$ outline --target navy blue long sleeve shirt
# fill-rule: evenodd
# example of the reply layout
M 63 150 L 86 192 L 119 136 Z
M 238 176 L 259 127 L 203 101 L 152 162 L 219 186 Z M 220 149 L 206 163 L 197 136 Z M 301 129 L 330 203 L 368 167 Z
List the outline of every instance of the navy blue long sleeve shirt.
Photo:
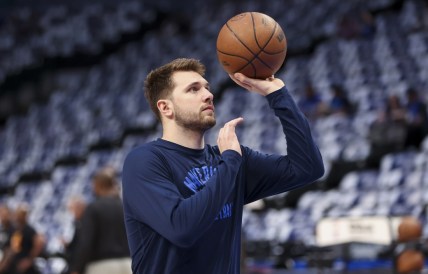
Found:
M 305 185 L 321 177 L 324 171 L 321 155 L 311 136 L 309 125 L 286 89 L 284 88 L 266 96 L 270 106 L 280 120 L 287 140 L 287 155 L 267 155 L 242 146 L 242 156 L 234 150 L 224 151 L 222 155 L 217 146 L 206 145 L 204 149 L 191 149 L 160 139 L 143 145 L 130 152 L 125 161 L 123 171 L 123 192 L 125 219 L 129 245 L 132 257 L 132 267 L 135 274 L 190 273 L 240 273 L 241 223 L 244 204 Z

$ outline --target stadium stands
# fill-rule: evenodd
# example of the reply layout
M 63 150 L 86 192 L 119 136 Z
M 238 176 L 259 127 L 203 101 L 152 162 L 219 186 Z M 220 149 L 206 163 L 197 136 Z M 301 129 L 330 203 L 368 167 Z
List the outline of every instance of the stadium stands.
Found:
M 228 2 L 199 11 L 190 22 L 178 22 L 176 18 L 166 16 L 160 25 L 154 25 L 157 11 L 138 1 L 125 1 L 105 7 L 101 3 L 85 5 L 78 9 L 63 5 L 56 5 L 42 11 L 30 8 L 15 10 L 3 18 L 0 27 L 0 82 L 6 82 L 26 70 L 37 68 L 43 69 L 45 61 L 59 58 L 70 60 L 85 56 L 97 56 L 97 60 L 77 67 L 65 65 L 48 75 L 51 95 L 46 102 L 32 102 L 26 112 L 10 114 L 0 132 L 0 185 L 2 201 L 12 206 L 24 201 L 32 205 L 30 221 L 47 239 L 47 257 L 62 251 L 61 239 L 72 234 L 72 219 L 65 209 L 69 198 L 79 194 L 91 200 L 89 179 L 98 167 L 108 164 L 120 171 L 125 156 L 133 147 L 160 136 L 159 127 L 143 96 L 142 87 L 145 76 L 151 68 L 177 57 L 196 57 L 207 65 L 208 76 L 216 96 L 217 126 L 207 134 L 207 142 L 215 143 L 218 130 L 223 123 L 242 114 L 246 121 L 237 131 L 243 145 L 269 153 L 286 151 L 286 144 L 279 124 L 265 102 L 256 95 L 244 92 L 233 85 L 217 63 L 215 52 L 215 38 L 222 24 L 235 13 L 250 10 L 268 13 L 283 26 L 289 45 L 289 56 L 284 67 L 277 76 L 284 79 L 296 100 L 302 98 L 305 85 L 310 81 L 327 106 L 331 98 L 331 87 L 338 84 L 344 88 L 355 109 L 352 115 L 322 114 L 310 123 L 326 164 L 326 174 L 315 187 L 302 195 L 295 208 L 268 206 L 272 204 L 283 205 L 289 194 L 275 196 L 265 200 L 260 210 L 246 209 L 243 222 L 244 235 L 249 244 L 256 243 L 265 246 L 266 258 L 283 258 L 284 251 L 278 250 L 278 245 L 293 242 L 311 246 L 315 244 L 315 228 L 318 221 L 325 217 L 386 215 L 391 216 L 413 215 L 425 222 L 425 236 L 428 232 L 427 212 L 428 194 L 424 191 L 428 184 L 428 136 L 418 148 L 406 148 L 398 152 L 388 152 L 377 157 L 377 168 L 364 166 L 371 153 L 370 132 L 389 95 L 396 94 L 405 102 L 406 90 L 411 87 L 418 89 L 424 102 L 428 104 L 428 5 L 422 0 L 396 1 L 392 0 L 358 1 L 324 0 L 315 5 L 310 1 L 272 1 L 268 6 L 261 0 Z M 340 37 L 337 24 L 354 9 L 373 15 L 374 33 L 368 36 L 363 33 L 351 38 Z M 337 162 L 355 163 L 335 187 L 327 181 L 336 171 Z M 59 273 L 61 262 L 46 258 L 39 263 L 46 273 Z M 105 52 L 106 44 L 119 46 L 117 51 Z M 139 34 L 129 40 L 122 38 L 128 34 Z M 285 262 L 275 262 L 285 268 Z

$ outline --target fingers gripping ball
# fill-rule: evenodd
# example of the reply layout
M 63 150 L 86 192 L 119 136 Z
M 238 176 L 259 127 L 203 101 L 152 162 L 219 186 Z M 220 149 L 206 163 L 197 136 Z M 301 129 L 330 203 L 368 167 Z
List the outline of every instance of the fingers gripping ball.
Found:
M 278 23 L 268 15 L 256 12 L 246 12 L 237 15 L 228 20 L 219 32 L 217 40 L 217 53 L 219 61 L 227 73 L 232 74 L 238 72 L 242 73 L 248 77 L 254 78 L 265 79 L 275 74 L 280 68 L 284 62 L 286 56 L 287 46 L 286 36 Z

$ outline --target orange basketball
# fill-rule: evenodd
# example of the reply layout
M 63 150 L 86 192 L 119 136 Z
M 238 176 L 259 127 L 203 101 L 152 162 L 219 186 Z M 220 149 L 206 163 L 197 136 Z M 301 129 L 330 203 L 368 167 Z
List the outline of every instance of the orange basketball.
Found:
M 220 63 L 228 74 L 239 72 L 251 78 L 256 78 L 265 79 L 275 74 L 281 67 L 285 60 L 287 48 L 287 42 L 285 34 L 279 24 L 273 19 L 266 14 L 255 12 L 246 12 L 237 15 L 228 20 L 221 29 L 218 35 L 217 42 L 217 53 Z
M 420 222 L 417 218 L 410 216 L 406 216 L 408 217 L 403 217 L 398 227 L 398 241 L 402 242 L 418 240 L 422 235 L 422 230 L 423 232 L 422 226 Z

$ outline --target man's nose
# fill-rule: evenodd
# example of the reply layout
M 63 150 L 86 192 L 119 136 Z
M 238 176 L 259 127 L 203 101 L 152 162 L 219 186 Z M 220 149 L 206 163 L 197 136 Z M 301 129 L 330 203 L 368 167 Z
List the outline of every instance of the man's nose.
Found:
M 209 101 L 209 102 L 211 101 L 212 103 L 214 96 L 211 92 L 210 90 L 206 89 L 205 90 L 204 97 L 204 101 Z

